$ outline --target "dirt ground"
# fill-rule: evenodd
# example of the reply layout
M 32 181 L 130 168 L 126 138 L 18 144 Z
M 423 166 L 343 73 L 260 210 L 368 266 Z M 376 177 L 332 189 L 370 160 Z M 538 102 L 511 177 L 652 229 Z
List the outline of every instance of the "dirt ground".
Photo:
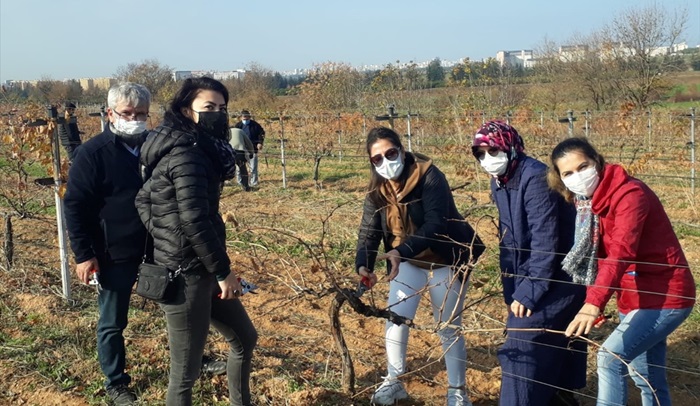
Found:
M 242 297 L 260 336 L 255 356 L 252 383 L 255 399 L 258 405 L 368 405 L 370 396 L 385 374 L 384 321 L 359 315 L 347 306 L 342 308 L 340 319 L 356 373 L 356 394 L 343 392 L 341 359 L 330 333 L 329 309 L 332 297 L 324 291 L 334 285 L 351 288 L 358 283 L 351 266 L 362 194 L 359 180 L 340 177 L 318 191 L 311 182 L 301 180 L 285 191 L 276 180 L 265 181 L 255 193 L 244 193 L 234 186 L 225 187 L 222 209 L 229 228 L 229 252 L 243 277 L 260 285 L 259 293 Z M 12 269 L 0 271 L 0 331 L 0 404 L 77 406 L 103 404 L 104 393 L 94 347 L 97 316 L 94 289 L 71 282 L 73 298 L 69 303 L 61 298 L 55 221 L 50 215 L 32 219 L 14 219 L 15 263 Z M 463 324 L 468 347 L 468 387 L 474 405 L 496 405 L 500 386 L 500 370 L 495 354 L 502 341 L 505 314 L 495 273 L 482 269 L 474 273 Z M 127 332 L 128 368 L 143 404 L 164 404 L 168 368 L 167 341 L 162 313 L 156 306 L 134 296 Z M 428 299 L 424 297 L 410 338 L 406 387 L 411 397 L 401 405 L 444 405 L 446 379 L 438 338 L 430 330 L 433 326 Z M 668 362 L 674 405 L 697 405 L 700 397 L 700 334 L 697 321 L 675 332 L 669 339 Z M 226 382 L 224 377 L 205 377 L 196 385 L 196 405 L 226 404 Z M 589 384 L 578 393 L 582 405 L 594 405 L 596 383 L 594 350 L 589 350 Z M 691 263 L 700 264 L 700 238 L 691 236 L 682 240 Z M 387 291 L 385 282 L 363 296 L 364 301 L 382 308 Z M 226 349 L 220 335 L 213 333 L 206 351 L 223 359 Z M 479 233 L 494 246 L 494 230 L 488 221 L 479 223 Z M 600 344 L 614 325 L 614 321 L 590 337 Z M 630 405 L 640 404 L 632 388 Z

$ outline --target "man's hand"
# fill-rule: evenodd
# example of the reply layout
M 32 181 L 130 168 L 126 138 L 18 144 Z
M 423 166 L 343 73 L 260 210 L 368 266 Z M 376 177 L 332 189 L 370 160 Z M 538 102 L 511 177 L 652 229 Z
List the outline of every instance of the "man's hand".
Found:
M 84 283 L 88 285 L 90 276 L 94 272 L 100 272 L 100 268 L 97 259 L 94 257 L 78 264 L 77 264 L 76 268 L 76 272 L 78 279 Z
M 576 337 L 589 333 L 591 329 L 594 325 L 599 326 L 603 322 L 597 321 L 600 311 L 597 306 L 586 303 L 576 315 L 567 328 L 564 334 L 569 337 L 573 336 Z
M 516 300 L 513 300 L 513 301 L 510 306 L 510 310 L 517 318 L 530 317 L 532 313 L 532 311 Z
M 384 254 L 377 256 L 377 260 L 388 260 L 390 264 L 390 272 L 388 276 L 388 280 L 392 280 L 398 275 L 399 271 L 399 267 L 401 260 L 400 253 L 395 249 L 393 249 L 388 252 Z
M 257 143 L 256 146 L 257 150 L 260 151 L 263 149 L 263 144 L 261 143 Z
M 242 288 L 238 279 L 234 272 L 230 272 L 226 279 L 222 281 L 218 282 L 221 292 L 219 295 L 220 299 L 227 300 L 235 299 L 241 296 Z

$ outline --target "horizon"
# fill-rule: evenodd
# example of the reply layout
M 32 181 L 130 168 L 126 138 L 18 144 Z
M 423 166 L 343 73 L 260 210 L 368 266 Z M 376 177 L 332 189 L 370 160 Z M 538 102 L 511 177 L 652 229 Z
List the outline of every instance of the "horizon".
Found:
M 361 0 L 349 6 L 308 1 L 294 4 L 273 0 L 260 4 L 246 4 L 246 8 L 221 0 L 194 5 L 182 0 L 124 1 L 118 5 L 78 0 L 60 3 L 37 0 L 3 0 L 0 4 L 0 80 L 54 80 L 113 77 L 119 67 L 152 59 L 177 71 L 227 71 L 257 66 L 279 73 L 301 69 L 308 70 L 324 62 L 344 63 L 359 69 L 367 65 L 380 67 L 399 62 L 457 61 L 467 57 L 474 61 L 495 56 L 499 50 L 534 50 L 546 40 L 562 44 L 598 29 L 625 10 L 659 4 L 673 12 L 685 6 L 688 12 L 686 30 L 678 42 L 686 42 L 690 48 L 700 45 L 700 2 L 669 0 L 662 3 L 651 0 L 588 1 L 585 8 L 573 3 L 552 5 L 543 0 L 522 4 L 496 0 L 487 4 L 447 1 L 427 11 L 424 3 L 408 0 L 399 9 L 388 3 L 378 3 Z M 225 20 L 222 29 L 212 29 L 212 9 Z M 24 15 L 32 16 L 33 25 L 28 25 Z M 188 27 L 173 34 L 171 27 Z

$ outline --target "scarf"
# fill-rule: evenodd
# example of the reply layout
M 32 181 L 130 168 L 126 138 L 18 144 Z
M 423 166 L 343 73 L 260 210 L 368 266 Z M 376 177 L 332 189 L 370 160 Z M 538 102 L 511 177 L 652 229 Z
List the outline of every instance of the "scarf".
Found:
M 222 169 L 222 180 L 230 180 L 235 176 L 236 172 L 235 158 L 236 156 L 234 149 L 227 140 L 216 138 L 211 138 L 217 153 Z
M 234 150 L 227 140 L 212 137 L 205 133 L 199 131 L 197 143 L 212 160 L 216 169 L 220 172 L 221 180 L 230 180 L 235 176 L 236 170 L 235 159 L 236 155 Z
M 493 147 L 506 153 L 509 161 L 506 171 L 503 175 L 498 176 L 496 180 L 499 187 L 503 187 L 513 175 L 519 163 L 520 158 L 524 151 L 524 141 L 515 128 L 504 122 L 496 120 L 492 120 L 482 125 L 475 135 L 472 144 L 472 151 L 476 157 L 479 146 L 484 146 Z
M 600 236 L 599 225 L 599 216 L 593 213 L 591 207 L 591 199 L 576 196 L 576 209 L 577 209 L 574 245 L 562 262 L 562 269 L 572 277 L 573 282 L 587 285 L 591 285 L 595 281 L 598 269 L 597 264 L 597 255 Z

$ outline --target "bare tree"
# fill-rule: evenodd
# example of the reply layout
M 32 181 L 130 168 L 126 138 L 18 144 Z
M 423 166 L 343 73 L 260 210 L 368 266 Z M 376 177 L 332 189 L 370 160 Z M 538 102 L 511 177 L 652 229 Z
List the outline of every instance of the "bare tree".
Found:
M 118 81 L 128 81 L 141 84 L 147 87 L 156 100 L 163 101 L 168 95 L 161 95 L 162 91 L 169 89 L 174 81 L 172 73 L 173 69 L 166 65 L 162 64 L 155 59 L 148 59 L 138 63 L 130 63 L 125 66 L 118 67 L 115 76 Z M 169 91 L 162 93 L 170 93 Z
M 601 59 L 613 61 L 621 74 L 614 79 L 615 86 L 627 100 L 633 103 L 639 108 L 645 108 L 655 100 L 668 85 L 665 80 L 668 74 L 679 69 L 679 65 L 671 54 L 686 28 L 689 13 L 685 7 L 672 10 L 659 4 L 655 4 L 646 7 L 630 9 L 615 17 L 612 22 L 602 29 L 598 45 Z

